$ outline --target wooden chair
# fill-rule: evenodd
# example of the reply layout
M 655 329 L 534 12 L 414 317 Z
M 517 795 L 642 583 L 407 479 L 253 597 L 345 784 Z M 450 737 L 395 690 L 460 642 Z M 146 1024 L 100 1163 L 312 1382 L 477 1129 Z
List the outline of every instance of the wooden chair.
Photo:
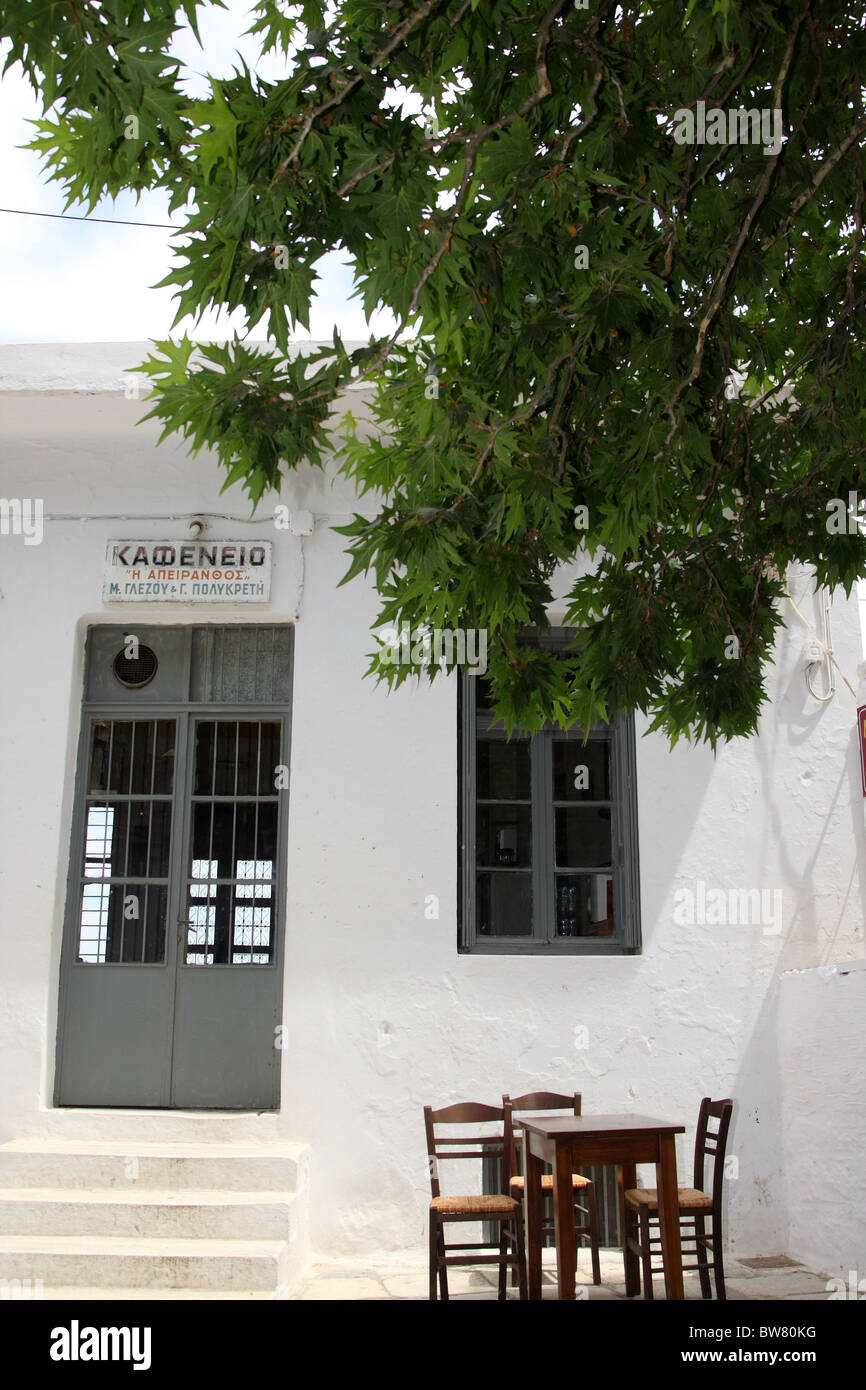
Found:
M 522 1128 L 521 1119 L 535 1113 L 562 1111 L 579 1116 L 581 1112 L 581 1096 L 578 1092 L 570 1096 L 547 1092 L 530 1093 L 514 1098 L 503 1096 L 503 1107 L 512 1111 L 512 1148 L 510 1162 L 510 1193 L 523 1201 L 525 1180 L 520 1171 L 520 1153 L 522 1146 Z M 593 1285 L 601 1284 L 597 1217 L 594 1186 L 590 1179 L 576 1173 L 572 1176 L 575 1204 L 577 1250 L 582 1239 L 590 1244 Z M 542 1192 L 552 1196 L 554 1178 L 551 1174 L 542 1176 Z M 554 1233 L 555 1227 L 552 1217 L 542 1225 L 542 1235 Z
M 703 1299 L 711 1298 L 708 1254 L 711 1254 L 717 1299 L 726 1300 L 722 1245 L 722 1190 L 725 1152 L 733 1105 L 730 1099 L 714 1101 L 706 1097 L 701 1102 L 695 1143 L 693 1188 L 679 1188 L 679 1205 L 681 1240 L 691 1248 L 683 1252 L 697 1257 L 697 1264 L 683 1265 L 684 1271 L 698 1271 Z M 664 1274 L 664 1266 L 652 1266 L 652 1257 L 660 1245 L 660 1235 L 653 1234 L 658 1228 L 658 1194 L 656 1189 L 631 1189 L 624 1194 L 628 1247 L 641 1257 L 645 1299 L 653 1299 L 652 1279 L 654 1274 Z M 705 1192 L 705 1161 L 710 1156 L 713 1160 L 712 1193 Z M 635 1223 L 640 1236 L 635 1240 Z
M 430 1300 L 437 1299 L 437 1276 L 442 1300 L 448 1300 L 447 1267 L 453 1265 L 499 1264 L 499 1300 L 505 1299 L 508 1267 L 512 1267 L 518 1275 L 520 1299 L 527 1299 L 527 1292 L 522 1203 L 506 1193 L 465 1196 L 445 1196 L 440 1193 L 439 1166 L 443 1161 L 485 1158 L 499 1159 L 502 1163 L 503 1185 L 507 1189 L 512 1140 L 510 1115 L 505 1109 L 469 1101 L 434 1110 L 428 1105 L 424 1109 L 432 1195 L 429 1212 Z M 500 1237 L 498 1242 L 445 1242 L 445 1225 L 452 1222 L 499 1222 Z M 495 1134 L 477 1132 L 459 1137 L 444 1137 L 437 1132 L 440 1126 L 476 1125 L 496 1122 L 500 1127 Z

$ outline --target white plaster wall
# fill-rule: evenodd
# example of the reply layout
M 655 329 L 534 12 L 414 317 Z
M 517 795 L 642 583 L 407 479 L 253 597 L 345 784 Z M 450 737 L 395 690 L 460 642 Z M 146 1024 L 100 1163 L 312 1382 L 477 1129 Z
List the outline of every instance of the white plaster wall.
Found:
M 866 1159 L 866 1085 L 863 1061 L 863 1036 L 866 1013 L 866 971 L 860 961 L 853 966 L 826 967 L 783 974 L 781 982 L 779 1019 L 784 1126 L 785 1181 L 790 1218 L 789 1247 L 798 1258 L 848 1282 L 851 1270 L 856 1271 L 855 1283 L 866 1278 L 866 1213 L 861 1200 Z
M 806 695 L 801 658 L 806 631 L 792 614 L 770 675 L 772 693 L 759 738 L 712 751 L 637 738 L 643 953 L 635 957 L 472 957 L 456 951 L 456 689 L 453 680 L 386 693 L 364 680 L 376 595 L 361 581 L 336 589 L 347 565 L 342 542 L 328 527 L 358 509 L 344 483 L 308 470 L 289 480 L 280 501 L 318 514 L 316 533 L 306 541 L 296 638 L 290 818 L 282 1112 L 270 1129 L 312 1144 L 311 1201 L 314 1249 L 329 1256 L 420 1246 L 424 1240 L 427 1185 L 421 1106 L 538 1088 L 582 1089 L 586 1111 L 631 1110 L 686 1122 L 679 1162 L 689 1181 L 694 1123 L 701 1095 L 731 1095 L 738 1101 L 730 1147 L 738 1171 L 726 1188 L 730 1241 L 740 1254 L 805 1251 L 823 1268 L 849 1267 L 851 1235 L 840 1216 L 855 1184 L 856 1124 L 849 1123 L 850 1144 L 836 1145 L 837 1119 L 862 1101 L 856 1069 L 842 1070 L 829 1090 L 814 1063 L 804 1084 L 792 973 L 863 960 L 864 833 L 852 696 L 840 679 L 836 699 L 820 707 Z M 274 590 L 269 608 L 101 607 L 101 565 L 109 536 L 184 536 L 184 521 L 48 520 L 42 546 L 0 537 L 4 823 L 0 832 L 3 1068 L 0 1135 L 35 1133 L 59 1122 L 50 1109 L 59 953 L 80 700 L 83 635 L 89 621 L 285 620 L 298 608 L 301 556 L 296 539 L 257 523 L 214 519 L 209 535 L 275 540 Z M 144 351 L 135 345 L 90 346 L 88 361 L 75 361 L 75 349 L 0 349 L 0 379 L 15 390 L 0 398 L 1 496 L 42 496 L 48 516 L 249 514 L 239 489 L 221 496 L 214 462 L 156 442 L 157 428 L 135 426 L 142 404 L 104 393 Z M 674 894 L 701 879 L 709 889 L 782 891 L 779 934 L 755 925 L 677 925 Z M 834 650 L 853 684 L 860 651 L 856 600 L 833 602 Z M 810 1203 L 794 1178 L 825 1169 L 839 1216 L 805 1233 Z M 793 595 L 814 626 L 820 615 L 806 576 L 798 576 Z M 863 1050 L 863 1012 L 846 1013 L 851 1046 Z M 815 1014 L 815 1038 L 832 1020 L 835 1002 Z M 57 360 L 79 388 L 56 389 Z M 424 918 L 428 894 L 440 898 L 439 920 Z M 577 1027 L 588 1029 L 588 1048 L 574 1046 Z M 813 1122 L 824 1103 L 829 1122 Z

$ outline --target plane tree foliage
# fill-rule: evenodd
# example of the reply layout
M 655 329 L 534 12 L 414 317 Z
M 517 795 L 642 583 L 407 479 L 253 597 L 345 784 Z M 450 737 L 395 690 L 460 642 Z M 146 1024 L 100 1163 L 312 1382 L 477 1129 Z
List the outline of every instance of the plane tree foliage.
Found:
M 289 493 L 292 470 L 327 461 L 339 402 L 349 382 L 370 383 L 372 426 L 344 417 L 338 459 L 359 488 L 362 509 L 345 528 L 349 577 L 369 572 L 381 599 L 378 626 L 485 629 L 495 705 L 507 724 L 534 730 L 547 720 L 587 727 L 617 709 L 642 709 L 666 735 L 721 740 L 756 730 L 791 565 L 813 566 L 818 584 L 850 588 L 866 568 L 856 495 L 864 485 L 866 285 L 863 257 L 866 18 L 863 5 L 825 0 L 663 0 L 659 3 L 432 0 L 290 4 L 260 0 L 242 21 L 283 74 L 267 81 L 242 60 L 195 95 L 171 46 L 179 28 L 198 25 L 203 5 L 171 0 L 7 0 L 2 14 L 8 66 L 20 64 L 44 103 L 33 144 L 72 203 L 94 208 L 105 195 L 163 189 L 177 227 L 169 284 L 181 319 L 211 309 L 240 311 L 246 328 L 226 344 L 197 346 L 186 337 L 157 343 L 147 363 L 153 415 L 197 449 L 206 446 L 260 508 Z M 395 328 L 353 348 L 339 338 L 306 357 L 292 350 L 293 333 L 306 327 L 323 255 L 342 252 L 366 312 L 390 310 Z M 579 631 L 573 647 L 558 653 L 520 641 L 526 628 L 544 629 L 553 609 Z M 399 684 L 410 672 L 378 655 L 370 669 Z M 755 138 L 759 113 L 782 122 L 778 142 Z

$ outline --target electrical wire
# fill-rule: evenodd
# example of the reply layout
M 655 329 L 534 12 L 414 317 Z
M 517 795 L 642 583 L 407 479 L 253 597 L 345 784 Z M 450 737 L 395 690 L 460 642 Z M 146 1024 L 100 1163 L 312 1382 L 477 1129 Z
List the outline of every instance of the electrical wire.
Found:
M 0 208 L 0 213 L 35 216 L 60 220 L 77 220 L 87 222 L 144 227 L 150 227 L 161 229 L 182 230 L 175 224 L 160 224 L 122 219 L 95 217 L 87 215 L 59 214 L 29 210 Z
M 828 656 L 829 661 L 839 672 L 852 694 L 856 696 L 856 692 L 832 653 L 824 642 L 820 639 L 809 621 L 799 608 L 790 593 L 785 581 L 784 593 L 795 612 L 800 618 L 812 635 Z M 809 676 L 807 670 L 806 677 L 807 685 L 809 685 Z M 823 698 L 816 695 L 816 699 Z

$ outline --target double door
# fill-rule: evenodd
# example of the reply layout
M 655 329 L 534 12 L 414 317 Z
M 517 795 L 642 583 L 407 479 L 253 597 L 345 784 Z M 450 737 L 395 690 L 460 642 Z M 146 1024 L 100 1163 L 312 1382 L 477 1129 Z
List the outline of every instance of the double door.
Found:
M 218 699 L 176 701 L 178 693 L 202 695 L 201 662 L 196 665 L 194 632 L 172 641 L 169 630 L 152 629 L 143 634 L 163 676 L 155 692 L 131 684 L 132 700 L 84 702 L 62 969 L 56 1100 L 61 1105 L 269 1110 L 279 1104 L 284 875 L 288 788 L 288 708 L 249 700 L 231 705 Z M 94 629 L 89 665 L 118 643 L 113 629 Z M 255 684 L 224 682 L 205 682 L 204 694 L 254 694 Z M 206 644 L 230 651 L 241 642 L 237 629 L 220 643 L 210 630 Z M 290 671 L 262 684 L 285 695 Z M 101 695 L 105 681 L 90 682 Z

